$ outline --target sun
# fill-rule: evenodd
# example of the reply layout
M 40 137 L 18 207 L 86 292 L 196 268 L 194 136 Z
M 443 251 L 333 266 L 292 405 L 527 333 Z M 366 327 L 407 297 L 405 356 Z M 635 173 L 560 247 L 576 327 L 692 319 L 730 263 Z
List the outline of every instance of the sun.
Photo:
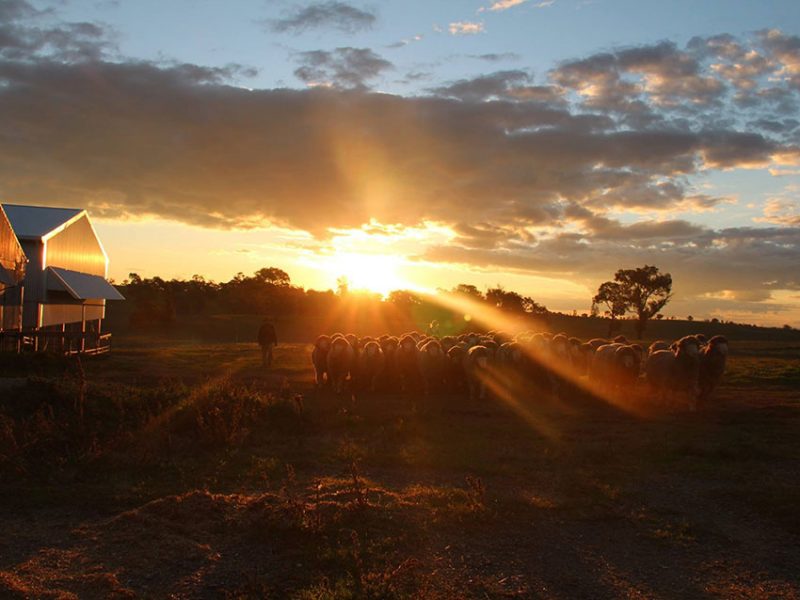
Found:
M 366 290 L 386 296 L 393 290 L 404 289 L 415 287 L 399 273 L 402 263 L 402 259 L 396 256 L 383 254 L 364 254 L 339 252 L 330 257 L 332 273 L 335 273 L 337 277 L 344 276 L 347 280 L 351 290 Z

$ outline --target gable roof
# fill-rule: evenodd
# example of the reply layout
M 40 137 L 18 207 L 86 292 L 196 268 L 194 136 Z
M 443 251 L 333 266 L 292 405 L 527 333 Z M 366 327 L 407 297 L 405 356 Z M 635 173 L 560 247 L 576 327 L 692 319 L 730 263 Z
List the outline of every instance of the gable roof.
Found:
M 119 300 L 126 299 L 107 280 L 102 277 L 55 267 L 48 267 L 48 289 L 68 292 L 76 300 L 96 299 Z
M 60 208 L 6 204 L 2 206 L 18 239 L 37 240 L 44 240 L 54 233 L 61 230 L 84 214 L 86 210 L 70 208 Z

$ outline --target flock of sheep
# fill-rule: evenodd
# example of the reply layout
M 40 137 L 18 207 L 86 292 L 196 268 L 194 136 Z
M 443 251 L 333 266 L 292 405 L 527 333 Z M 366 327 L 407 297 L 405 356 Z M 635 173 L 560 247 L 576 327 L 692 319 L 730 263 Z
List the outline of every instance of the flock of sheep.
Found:
M 724 372 L 728 348 L 728 341 L 722 335 L 707 339 L 701 334 L 684 337 L 672 343 L 657 340 L 646 349 L 619 336 L 612 340 L 592 339 L 587 342 L 562 334 L 525 332 L 512 336 L 496 330 L 486 334 L 468 333 L 457 336 L 434 337 L 412 331 L 399 337 L 384 335 L 376 338 L 337 334 L 318 336 L 312 351 L 317 386 L 330 386 L 334 391 L 439 392 L 469 393 L 470 399 L 484 399 L 499 388 L 523 385 L 538 392 L 556 395 L 569 386 L 590 386 L 597 393 L 618 396 L 632 395 L 644 383 L 653 399 L 663 403 L 682 399 L 693 409 L 698 403 L 709 399 Z

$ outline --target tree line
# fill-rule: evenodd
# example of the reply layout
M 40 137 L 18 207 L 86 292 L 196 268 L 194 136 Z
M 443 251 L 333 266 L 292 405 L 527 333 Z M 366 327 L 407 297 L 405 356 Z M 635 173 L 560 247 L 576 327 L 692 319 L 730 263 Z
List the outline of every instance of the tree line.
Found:
M 390 311 L 408 315 L 418 323 L 428 319 L 443 319 L 455 310 L 445 308 L 432 297 L 407 290 L 394 290 L 385 297 L 375 293 L 350 290 L 346 280 L 341 277 L 336 290 L 318 291 L 295 285 L 286 271 L 274 266 L 258 270 L 250 276 L 239 273 L 226 282 L 213 282 L 197 274 L 187 280 L 181 279 L 144 278 L 133 272 L 119 287 L 133 305 L 130 315 L 131 324 L 138 327 L 159 326 L 174 322 L 179 315 L 199 315 L 220 313 L 264 315 L 280 318 L 291 316 L 330 314 L 344 310 Z M 671 297 L 672 278 L 668 273 L 661 274 L 656 266 L 646 266 L 640 268 L 618 270 L 613 280 L 603 283 L 592 300 L 592 314 L 598 316 L 602 307 L 610 322 L 610 334 L 620 325 L 619 320 L 630 312 L 636 315 L 636 335 L 641 338 L 648 320 L 659 314 Z M 479 305 L 485 305 L 517 317 L 536 317 L 545 321 L 550 312 L 545 305 L 530 297 L 497 285 L 482 291 L 472 284 L 460 284 L 451 289 L 438 291 L 461 297 Z

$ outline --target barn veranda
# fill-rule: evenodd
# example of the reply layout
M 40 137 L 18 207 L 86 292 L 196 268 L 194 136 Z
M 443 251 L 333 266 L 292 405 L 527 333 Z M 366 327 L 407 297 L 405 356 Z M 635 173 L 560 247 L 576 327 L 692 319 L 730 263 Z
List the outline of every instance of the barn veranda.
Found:
M 712 404 L 699 411 L 621 408 L 579 394 L 564 398 L 520 397 L 518 407 L 493 398 L 481 402 L 451 394 L 337 394 L 314 391 L 309 344 L 279 344 L 272 370 L 262 370 L 257 345 L 132 336 L 119 339 L 112 354 L 81 361 L 21 356 L 3 365 L 3 401 L 0 416 L 0 596 L 13 598 L 236 597 L 350 598 L 355 597 L 542 597 L 546 598 L 657 597 L 793 598 L 800 589 L 800 531 L 798 473 L 800 461 L 800 342 L 733 342 L 727 372 Z

